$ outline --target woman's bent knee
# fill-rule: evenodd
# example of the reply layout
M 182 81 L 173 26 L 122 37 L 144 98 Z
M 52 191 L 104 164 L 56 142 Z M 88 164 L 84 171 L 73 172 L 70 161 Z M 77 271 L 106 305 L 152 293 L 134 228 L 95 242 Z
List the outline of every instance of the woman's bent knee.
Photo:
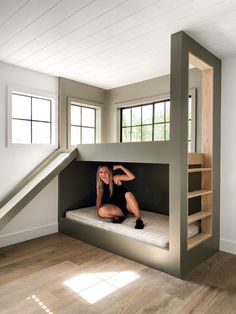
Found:
M 106 217 L 106 210 L 102 207 L 101 206 L 98 210 L 98 216 L 102 218 Z
M 134 198 L 134 194 L 133 193 L 128 191 L 128 192 L 125 193 L 125 197 L 127 201 L 128 200 L 132 198 Z

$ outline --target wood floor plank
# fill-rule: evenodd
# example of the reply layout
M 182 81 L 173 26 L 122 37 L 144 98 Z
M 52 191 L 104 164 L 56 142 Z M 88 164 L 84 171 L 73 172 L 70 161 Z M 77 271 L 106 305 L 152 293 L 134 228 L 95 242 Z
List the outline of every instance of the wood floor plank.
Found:
M 228 253 L 219 252 L 193 270 L 183 279 L 176 278 L 138 263 L 105 251 L 59 233 L 0 249 L 0 313 L 9 314 L 13 313 L 26 314 L 103 314 L 164 313 L 168 314 L 177 313 L 236 314 L 236 256 Z M 87 293 L 103 285 L 112 289 L 107 296 L 103 296 L 94 303 L 85 298 Z M 83 285 L 82 278 L 88 278 L 92 280 L 88 287 Z M 66 285 L 66 281 L 74 279 L 75 288 Z M 96 298 L 102 292 L 101 288 L 91 296 Z M 133 281 L 123 284 L 130 274 Z M 119 276 L 124 279 L 119 281 Z
M 228 253 L 222 252 L 217 252 L 216 254 L 203 263 L 197 267 L 186 276 L 186 280 L 190 280 L 198 283 L 204 282 L 205 284 L 229 291 L 236 292 L 236 255 Z
M 199 286 L 189 297 L 185 299 L 182 305 L 178 310 L 176 313 L 180 314 L 185 313 L 206 313 L 207 309 L 213 304 L 220 295 L 222 291 L 218 288 L 207 286 Z

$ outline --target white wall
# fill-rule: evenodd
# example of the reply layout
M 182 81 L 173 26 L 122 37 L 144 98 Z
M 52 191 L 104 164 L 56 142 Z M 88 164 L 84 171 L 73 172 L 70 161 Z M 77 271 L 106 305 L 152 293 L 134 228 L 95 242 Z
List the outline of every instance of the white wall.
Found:
M 0 63 L 0 145 L 0 176 L 1 180 L 0 187 L 0 201 L 27 175 L 40 163 L 55 150 L 55 147 L 19 145 L 6 146 L 7 122 L 7 90 L 9 85 L 14 85 L 35 90 L 43 91 L 58 96 L 58 79 L 47 75 L 6 64 Z M 46 188 L 47 198 L 42 197 L 42 191 L 39 195 L 39 198 L 33 201 L 15 218 L 17 223 L 11 223 L 1 231 L 1 238 L 12 233 L 21 233 L 30 228 L 41 228 L 57 221 L 57 215 L 55 211 L 57 199 L 57 186 L 55 182 Z M 44 219 L 35 219 L 38 215 L 40 208 L 40 216 Z M 30 218 L 25 218 L 26 213 L 31 212 Z
M 132 105 L 136 103 L 154 101 L 158 100 L 158 96 L 170 97 L 170 75 L 166 75 L 159 77 L 144 81 L 121 87 L 107 91 L 106 104 L 104 110 L 104 130 L 103 143 L 110 143 L 119 142 L 119 121 L 117 117 L 119 108 L 128 103 Z M 189 73 L 189 88 L 196 88 L 198 93 L 197 97 L 198 101 L 198 111 L 201 112 L 201 73 L 196 69 L 192 69 Z M 200 131 L 201 125 L 201 121 L 200 114 L 197 114 L 197 126 Z M 198 135 L 200 139 L 200 134 L 198 134 Z
M 235 86 L 236 78 L 236 57 L 222 61 L 222 90 L 221 113 L 221 216 L 220 249 L 229 252 L 236 254 L 236 161 L 236 95 L 236 90 Z
M 97 118 L 101 117 L 101 121 L 103 117 L 103 109 L 105 101 L 106 90 L 93 86 L 75 81 L 63 78 L 59 78 L 59 82 L 60 114 L 60 146 L 64 148 L 70 148 L 70 145 L 68 135 L 69 134 L 68 129 L 68 101 L 72 100 L 76 102 L 82 102 L 80 103 L 90 104 L 101 109 L 97 111 Z M 103 135 L 103 125 L 102 120 L 97 126 L 99 135 L 97 139 L 101 138 L 102 141 Z
M 0 184 L 0 200 L 19 182 L 56 148 L 25 145 L 15 145 L 7 147 L 6 139 L 7 133 L 7 89 L 9 85 L 15 85 L 34 90 L 38 90 L 58 95 L 58 82 L 57 78 L 38 73 L 14 66 L 11 66 L 6 64 L 0 63 L 0 71 L 1 75 L 0 80 L 0 159 L 0 178 L 4 178 L 4 184 Z
M 0 247 L 2 247 L 45 235 L 47 234 L 54 233 L 58 231 L 58 223 L 57 219 L 58 215 L 58 178 L 56 177 L 16 216 L 0 231 Z
M 106 104 L 104 112 L 104 132 L 103 143 L 114 143 L 120 140 L 117 139 L 119 125 L 117 116 L 118 114 L 118 108 L 123 104 L 127 102 L 131 102 L 135 105 L 135 101 L 145 101 L 156 99 L 156 96 L 161 95 L 165 95 L 170 93 L 170 79 L 169 75 L 160 77 L 121 87 L 107 91 Z

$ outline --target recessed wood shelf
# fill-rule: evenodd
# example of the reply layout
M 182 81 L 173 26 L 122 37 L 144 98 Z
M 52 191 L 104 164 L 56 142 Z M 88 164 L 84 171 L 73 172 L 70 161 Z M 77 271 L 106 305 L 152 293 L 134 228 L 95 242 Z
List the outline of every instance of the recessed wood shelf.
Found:
M 188 199 L 191 198 L 200 196 L 210 194 L 213 192 L 210 190 L 205 190 L 201 189 L 203 190 L 197 190 L 190 192 L 188 192 Z
M 188 216 L 188 224 L 191 224 L 195 222 L 208 217 L 211 216 L 211 212 L 204 211 L 200 211 L 196 213 Z
M 201 137 L 199 143 L 201 147 L 201 153 L 188 153 L 188 176 L 187 174 L 188 190 L 187 196 L 188 202 L 188 213 L 194 212 L 199 209 L 202 209 L 200 211 L 192 215 L 188 215 L 187 220 L 188 225 L 200 221 L 200 233 L 188 240 L 188 250 L 189 250 L 208 239 L 212 236 L 212 225 L 213 215 L 212 211 L 213 201 L 213 172 L 212 174 L 213 166 L 213 80 L 214 78 L 213 67 L 191 53 L 189 53 L 189 62 L 197 67 L 201 71 L 202 87 L 202 105 L 201 116 L 202 120 L 200 129 Z M 197 172 L 197 176 L 193 175 Z
M 199 233 L 199 234 L 193 237 L 188 240 L 188 250 L 189 250 L 193 248 L 199 244 L 203 242 L 212 236 L 209 234 L 203 233 Z
M 203 165 L 204 163 L 204 154 L 202 153 L 188 153 L 188 165 Z
M 212 168 L 189 168 L 188 171 L 189 173 L 200 172 L 208 172 L 212 171 Z

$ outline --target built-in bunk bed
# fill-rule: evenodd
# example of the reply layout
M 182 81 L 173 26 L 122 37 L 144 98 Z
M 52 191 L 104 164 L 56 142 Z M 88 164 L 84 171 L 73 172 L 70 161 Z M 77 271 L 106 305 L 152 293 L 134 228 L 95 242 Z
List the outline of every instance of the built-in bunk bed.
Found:
M 102 248 L 174 275 L 180 277 L 219 249 L 219 200 L 220 112 L 220 94 L 221 64 L 219 60 L 189 37 L 183 31 L 172 35 L 171 41 L 171 110 L 170 141 L 162 142 L 122 143 L 86 145 L 78 145 L 78 157 L 59 175 L 59 231 Z M 111 165 L 121 163 L 133 171 L 136 176 L 135 180 L 127 183 L 127 187 L 136 195 L 142 211 L 145 228 L 141 230 L 134 230 L 134 219 L 131 215 L 119 226 L 96 216 L 95 203 L 95 177 L 97 168 L 101 163 Z M 188 73 L 190 64 L 200 70 L 202 74 L 202 90 L 201 147 L 200 152 L 188 154 Z

